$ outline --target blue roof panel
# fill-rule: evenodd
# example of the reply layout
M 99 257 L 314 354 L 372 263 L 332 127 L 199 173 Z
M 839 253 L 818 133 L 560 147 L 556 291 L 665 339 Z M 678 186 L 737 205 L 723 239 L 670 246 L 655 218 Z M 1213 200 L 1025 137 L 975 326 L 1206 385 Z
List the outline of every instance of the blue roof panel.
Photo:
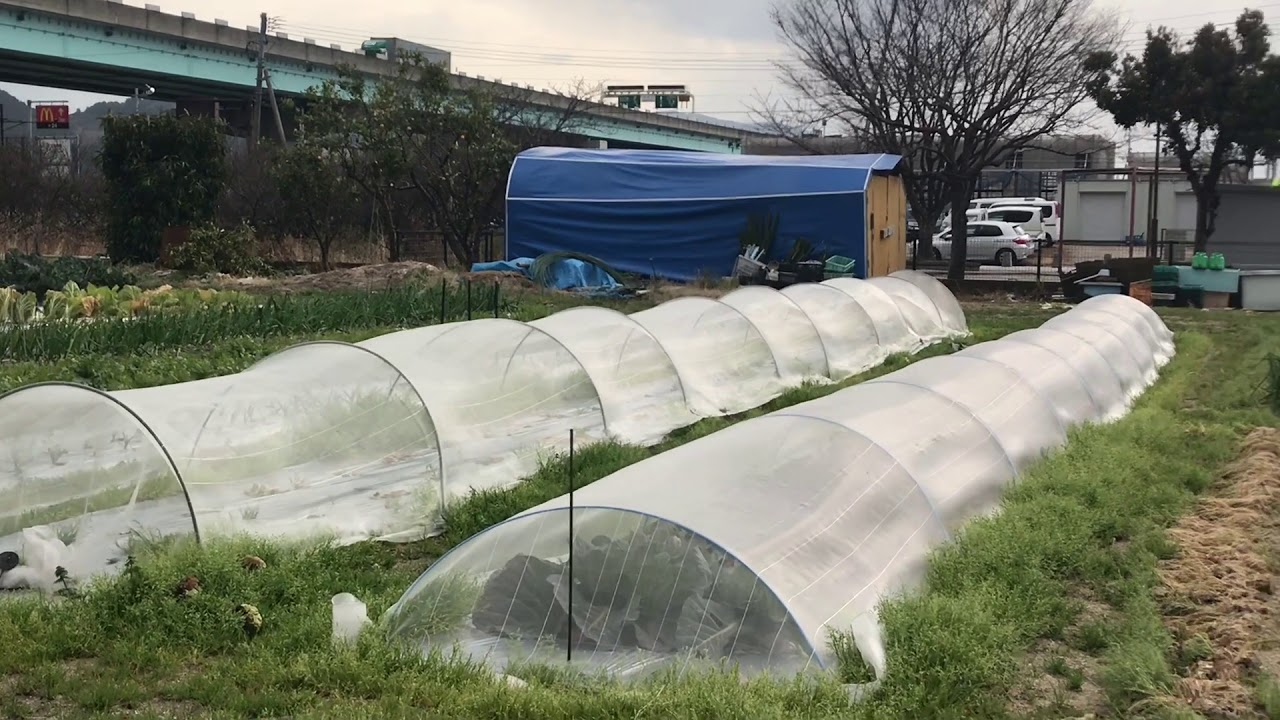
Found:
M 863 192 L 872 172 L 893 170 L 901 158 L 893 155 L 841 155 L 795 156 L 735 155 L 659 150 L 588 150 L 546 147 L 522 151 L 513 164 L 507 194 L 509 201 L 552 200 L 586 202 L 686 202 L 702 200 L 728 200 L 813 195 L 837 195 Z

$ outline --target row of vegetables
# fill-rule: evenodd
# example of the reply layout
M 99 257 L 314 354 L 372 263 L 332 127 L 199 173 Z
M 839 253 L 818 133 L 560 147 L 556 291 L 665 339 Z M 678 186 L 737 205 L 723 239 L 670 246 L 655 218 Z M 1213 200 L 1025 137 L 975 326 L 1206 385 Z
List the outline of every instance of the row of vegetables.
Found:
M 241 292 L 206 289 L 176 289 L 168 285 L 148 290 L 132 285 L 113 287 L 102 287 L 89 284 L 83 288 L 74 282 L 69 282 L 60 290 L 48 290 L 41 304 L 35 292 L 21 292 L 13 288 L 0 288 L 0 324 L 20 326 L 43 322 L 63 322 L 102 318 L 123 319 L 170 311 L 184 311 L 231 306 L 247 306 L 257 302 L 249 295 Z

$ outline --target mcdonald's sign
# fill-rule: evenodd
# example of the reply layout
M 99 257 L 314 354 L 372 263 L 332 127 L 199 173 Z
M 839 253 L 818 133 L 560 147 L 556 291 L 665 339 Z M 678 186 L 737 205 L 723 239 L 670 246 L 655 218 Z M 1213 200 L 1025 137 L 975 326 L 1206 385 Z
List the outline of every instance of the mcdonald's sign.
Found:
M 70 123 L 70 117 L 69 106 L 64 104 L 55 105 L 47 104 L 34 106 L 36 125 L 37 129 L 69 129 Z

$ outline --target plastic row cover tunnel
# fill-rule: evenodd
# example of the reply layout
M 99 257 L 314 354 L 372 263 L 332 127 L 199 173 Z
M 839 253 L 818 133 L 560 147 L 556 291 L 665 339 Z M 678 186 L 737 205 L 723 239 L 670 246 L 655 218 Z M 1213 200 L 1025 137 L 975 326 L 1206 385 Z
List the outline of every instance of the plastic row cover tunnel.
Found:
M 1132 368 L 1159 367 L 1173 355 L 1172 336 L 1150 308 L 1128 297 L 1095 298 L 1021 337 L 984 343 L 954 355 L 923 360 L 886 376 L 728 428 L 626 468 L 576 491 L 571 519 L 568 497 L 557 498 L 476 535 L 429 568 L 387 614 L 390 636 L 425 650 L 453 648 L 500 669 L 525 661 L 573 664 L 633 677 L 660 669 L 729 662 L 747 671 L 793 672 L 833 665 L 830 632 L 851 632 L 863 656 L 880 675 L 886 663 L 876 608 L 884 596 L 916 586 L 924 576 L 927 553 L 972 518 L 996 511 L 1002 492 L 1031 462 L 1064 443 L 1071 425 L 1111 419 L 1155 379 Z M 1093 348 L 1099 336 L 1083 327 L 1097 328 L 1129 349 Z
M 505 486 L 535 471 L 542 460 L 565 449 L 571 429 L 580 444 L 607 438 L 647 444 L 702 417 L 754 408 L 805 379 L 836 379 L 872 367 L 890 352 L 918 349 L 929 339 L 961 331 L 942 324 L 940 309 L 930 327 L 911 323 L 923 296 L 954 300 L 934 279 L 907 274 L 902 286 L 927 288 L 910 301 L 862 280 L 787 289 L 746 288 L 720 300 L 686 297 L 629 316 L 603 307 L 575 307 L 529 323 L 503 319 L 476 320 L 395 332 L 354 345 L 328 342 L 303 344 L 275 354 L 239 374 L 167 386 L 107 393 L 65 383 L 26 387 L 0 399 L 0 493 L 9 500 L 0 510 L 0 551 L 19 551 L 29 545 L 53 546 L 72 573 L 82 576 L 117 566 L 136 542 L 183 534 L 331 535 L 343 540 L 416 538 L 437 525 L 445 502 L 475 489 Z

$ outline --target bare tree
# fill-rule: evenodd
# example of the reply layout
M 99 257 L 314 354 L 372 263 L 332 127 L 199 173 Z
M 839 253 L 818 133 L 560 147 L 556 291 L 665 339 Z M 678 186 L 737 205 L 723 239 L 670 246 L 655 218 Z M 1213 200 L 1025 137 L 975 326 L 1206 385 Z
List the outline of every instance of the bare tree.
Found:
M 1115 47 L 1122 30 L 1113 17 L 1094 10 L 1091 0 L 779 0 L 772 18 L 796 56 L 797 61 L 779 66 L 783 82 L 802 100 L 790 105 L 791 114 L 841 122 L 881 150 L 905 156 L 904 177 L 924 235 L 939 190 L 945 188 L 953 225 L 950 278 L 963 279 L 967 245 L 965 210 L 982 171 L 1011 149 L 1027 146 L 1039 137 L 1083 124 L 1087 119 L 1087 85 L 1092 76 L 1084 63 L 1091 53 Z
M 443 68 L 413 56 L 400 64 L 397 74 L 369 83 L 361 76 L 348 70 L 310 95 L 307 119 L 307 142 L 316 142 L 383 208 L 386 219 L 396 218 L 396 198 L 406 192 L 416 196 L 425 215 L 457 258 L 469 265 L 478 259 L 481 237 L 501 217 L 507 176 L 514 157 L 521 149 L 557 141 L 586 123 L 589 100 L 578 95 L 559 94 L 549 103 L 529 89 L 452 76 Z M 392 232 L 390 259 L 399 260 L 399 248 Z
M 101 177 L 90 164 L 81 162 L 80 153 L 73 150 L 69 155 L 58 145 L 40 143 L 22 144 L 0 144 L 0 230 L 8 234 L 8 239 L 37 253 L 53 251 L 50 240 L 65 232 L 74 235 L 91 235 L 100 223 L 102 194 Z

